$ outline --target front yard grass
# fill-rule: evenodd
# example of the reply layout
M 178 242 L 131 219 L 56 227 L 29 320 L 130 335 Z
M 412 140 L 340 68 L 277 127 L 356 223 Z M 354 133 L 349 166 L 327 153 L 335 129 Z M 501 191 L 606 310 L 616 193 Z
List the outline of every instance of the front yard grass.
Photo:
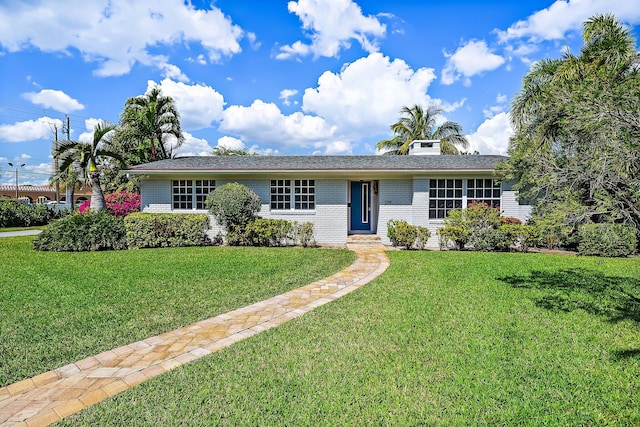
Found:
M 363 288 L 292 321 L 144 383 L 124 393 L 62 421 L 62 425 L 181 425 L 200 426 L 223 425 L 558 425 L 640 425 L 640 303 L 636 298 L 640 293 L 640 259 L 608 259 L 552 255 L 455 252 L 390 252 L 391 266 L 381 277 Z
M 32 236 L 0 238 L 0 258 L 3 264 L 0 279 L 0 387 L 14 382 L 112 348 L 142 339 L 250 304 L 307 284 L 331 274 L 353 262 L 354 254 L 346 250 L 278 248 L 196 247 L 84 253 L 64 253 L 38 252 L 31 249 Z

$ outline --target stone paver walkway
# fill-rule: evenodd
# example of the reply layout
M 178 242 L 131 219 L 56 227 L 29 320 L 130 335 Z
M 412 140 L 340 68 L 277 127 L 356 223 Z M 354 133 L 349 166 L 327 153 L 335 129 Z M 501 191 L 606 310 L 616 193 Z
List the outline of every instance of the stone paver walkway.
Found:
M 331 276 L 281 295 L 172 331 L 101 353 L 19 382 L 0 388 L 0 426 L 45 426 L 126 390 L 148 379 L 209 354 L 262 331 L 275 327 L 361 287 L 382 273 L 389 265 L 384 246 L 378 242 L 363 241 L 348 244 L 349 249 L 354 250 L 357 256 L 355 263 Z

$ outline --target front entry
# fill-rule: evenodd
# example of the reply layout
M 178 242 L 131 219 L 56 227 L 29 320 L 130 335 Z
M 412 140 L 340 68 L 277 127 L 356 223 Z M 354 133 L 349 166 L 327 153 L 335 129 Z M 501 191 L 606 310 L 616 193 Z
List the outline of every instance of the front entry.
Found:
M 353 231 L 371 231 L 371 181 L 351 181 L 351 200 L 350 204 L 351 208 L 350 219 L 350 229 Z

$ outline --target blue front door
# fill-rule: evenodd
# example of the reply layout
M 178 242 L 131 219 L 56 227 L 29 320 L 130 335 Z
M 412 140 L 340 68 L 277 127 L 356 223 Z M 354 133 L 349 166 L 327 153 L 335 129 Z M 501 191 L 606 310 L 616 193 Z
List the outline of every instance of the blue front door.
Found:
M 371 196 L 370 192 L 371 186 L 371 181 L 351 181 L 351 230 L 358 231 L 367 231 L 371 230 L 370 222 L 371 204 Z

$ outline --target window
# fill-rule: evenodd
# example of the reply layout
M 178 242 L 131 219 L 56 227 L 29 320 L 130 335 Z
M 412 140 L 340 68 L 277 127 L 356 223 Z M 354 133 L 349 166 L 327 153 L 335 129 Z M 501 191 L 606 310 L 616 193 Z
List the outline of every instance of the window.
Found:
M 300 209 L 305 210 L 311 210 L 315 209 L 315 180 L 295 180 L 295 209 L 298 210 Z
M 429 219 L 441 219 L 445 218 L 450 210 L 462 208 L 463 196 L 462 179 L 430 179 L 430 185 L 429 208 Z
M 174 180 L 172 183 L 172 187 L 173 209 L 194 209 L 194 200 L 195 200 L 195 209 L 205 209 L 205 201 L 207 196 L 215 187 L 215 180 Z
M 38 196 L 37 201 L 38 204 L 43 204 L 49 201 L 49 199 L 45 196 Z
M 500 207 L 501 190 L 501 186 L 499 182 L 496 182 L 492 179 L 469 179 L 467 182 L 467 206 L 474 202 L 482 202 L 492 207 Z
M 271 197 L 271 201 L 270 205 L 272 210 L 278 210 L 291 209 L 291 180 L 271 180 L 270 193 Z
M 270 191 L 270 206 L 272 210 L 292 210 L 292 205 L 294 210 L 311 210 L 315 209 L 315 180 L 299 179 L 293 180 L 293 187 L 292 180 L 286 179 L 280 179 L 278 180 L 271 180 Z M 292 193 L 293 195 L 293 204 L 292 203 Z

